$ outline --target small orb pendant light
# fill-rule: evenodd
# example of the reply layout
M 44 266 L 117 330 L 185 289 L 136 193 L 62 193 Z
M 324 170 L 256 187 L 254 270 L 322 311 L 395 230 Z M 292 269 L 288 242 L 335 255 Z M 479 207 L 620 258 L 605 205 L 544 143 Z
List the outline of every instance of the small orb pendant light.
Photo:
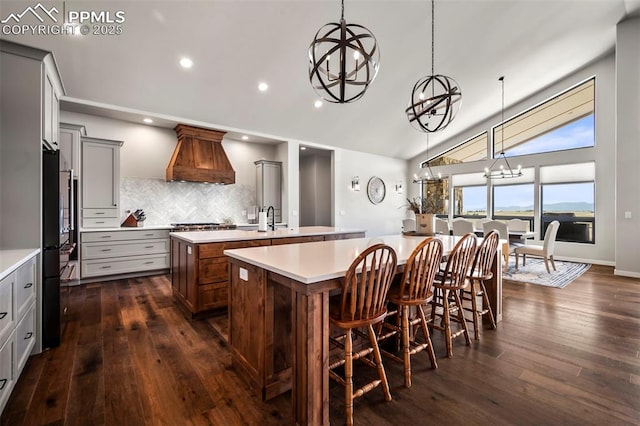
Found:
M 342 0 L 342 12 L 340 22 L 327 24 L 320 28 L 309 48 L 309 76 L 311 84 L 316 93 L 325 101 L 335 103 L 347 103 L 355 101 L 362 97 L 376 76 L 379 68 L 380 53 L 374 36 L 366 27 L 355 24 L 347 24 L 344 18 L 344 0 Z
M 414 85 L 409 105 L 405 111 L 412 126 L 418 130 L 426 132 L 435 132 L 444 129 L 454 118 L 460 107 L 462 96 L 460 88 L 454 79 L 443 75 L 436 75 L 434 71 L 434 52 L 435 48 L 434 37 L 435 32 L 434 27 L 434 0 L 431 3 L 432 32 L 431 43 L 431 75 L 422 78 Z

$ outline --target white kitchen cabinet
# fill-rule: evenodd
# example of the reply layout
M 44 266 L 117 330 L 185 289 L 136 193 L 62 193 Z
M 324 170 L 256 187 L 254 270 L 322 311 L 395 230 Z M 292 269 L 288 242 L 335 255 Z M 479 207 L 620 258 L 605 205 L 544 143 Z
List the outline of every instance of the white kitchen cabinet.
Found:
M 260 208 L 264 207 L 265 209 L 270 206 L 274 206 L 275 222 L 282 222 L 282 163 L 277 161 L 259 160 L 254 162 L 256 166 L 256 179 L 257 203 Z
M 60 166 L 61 170 L 68 170 L 73 169 L 75 177 L 79 177 L 80 169 L 80 154 L 81 138 L 86 136 L 86 131 L 85 126 L 67 123 L 60 123 L 59 134 L 60 160 Z
M 16 357 L 15 331 L 2 343 L 0 343 L 0 413 L 2 413 L 17 379 L 15 367 L 17 363 Z
M 119 190 L 120 148 L 124 142 L 86 137 L 82 137 L 81 191 L 82 197 L 81 201 L 82 209 L 82 228 L 102 228 L 119 226 Z
M 62 92 L 62 88 L 57 71 L 53 65 L 44 62 L 42 105 L 42 140 L 44 144 L 48 149 L 55 150 L 59 149 L 59 137 L 58 133 L 59 127 L 59 99 Z
M 85 231 L 81 233 L 81 278 L 88 278 L 122 274 L 165 270 L 170 267 L 170 254 L 169 229 L 125 229 L 110 231 Z

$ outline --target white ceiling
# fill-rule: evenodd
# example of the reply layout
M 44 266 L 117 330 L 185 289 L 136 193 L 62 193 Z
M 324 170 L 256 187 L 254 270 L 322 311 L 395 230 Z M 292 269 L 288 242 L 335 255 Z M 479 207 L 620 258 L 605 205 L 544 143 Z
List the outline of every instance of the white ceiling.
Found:
M 319 110 L 312 105 L 317 98 L 309 83 L 307 50 L 317 30 L 326 23 L 340 20 L 340 0 L 238 1 L 66 1 L 66 10 L 123 10 L 127 16 L 120 36 L 0 36 L 3 38 L 53 51 L 63 78 L 68 97 L 102 103 L 256 133 L 263 136 L 322 144 L 407 159 L 425 151 L 426 136 L 410 127 L 404 112 L 414 82 L 430 72 L 430 1 L 345 0 L 346 22 L 364 25 L 376 36 L 381 53 L 380 73 L 363 98 L 354 103 L 341 105 L 325 103 Z M 451 76 L 460 84 L 464 97 L 460 111 L 448 128 L 430 137 L 431 146 L 500 111 L 499 75 L 506 75 L 506 105 L 513 104 L 614 49 L 616 24 L 626 15 L 640 11 L 639 0 L 440 0 L 436 2 L 435 73 Z M 19 12 L 36 1 L 2 2 L 0 9 L 2 19 L 11 12 Z M 182 55 L 194 59 L 194 68 L 185 71 L 177 64 Z M 267 81 L 270 88 L 265 94 L 256 90 L 259 81 Z

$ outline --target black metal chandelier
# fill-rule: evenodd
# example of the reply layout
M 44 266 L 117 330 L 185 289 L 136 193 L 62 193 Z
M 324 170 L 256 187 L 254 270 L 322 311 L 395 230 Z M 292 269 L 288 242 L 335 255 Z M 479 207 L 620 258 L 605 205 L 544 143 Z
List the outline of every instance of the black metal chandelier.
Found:
M 516 170 L 512 169 L 504 152 L 504 80 L 504 76 L 500 76 L 499 80 L 502 86 L 501 126 L 501 151 L 489 168 L 485 168 L 484 177 L 490 179 L 495 179 L 514 178 L 522 176 L 521 165 L 518 165 Z
M 444 177 L 441 173 L 434 173 L 431 167 L 428 152 L 429 138 L 427 133 L 427 148 L 425 152 L 425 156 L 427 157 L 427 160 L 421 168 L 419 173 L 414 174 L 414 178 L 413 183 L 437 183 L 442 181 Z
M 379 68 L 380 53 L 374 36 L 366 27 L 356 24 L 347 24 L 344 18 L 344 0 L 342 0 L 342 10 L 340 22 L 327 24 L 320 28 L 309 48 L 309 76 L 312 87 L 319 96 L 327 102 L 338 103 L 347 103 L 355 101 L 362 97 L 376 76 Z
M 434 40 L 435 28 L 434 12 L 435 8 L 435 1 L 431 0 L 431 27 L 432 31 L 431 38 L 431 75 L 422 78 L 414 85 L 409 105 L 405 111 L 412 126 L 418 130 L 426 132 L 434 132 L 444 129 L 454 118 L 460 107 L 462 96 L 460 88 L 455 79 L 442 75 L 436 75 L 434 71 L 434 58 L 435 44 Z

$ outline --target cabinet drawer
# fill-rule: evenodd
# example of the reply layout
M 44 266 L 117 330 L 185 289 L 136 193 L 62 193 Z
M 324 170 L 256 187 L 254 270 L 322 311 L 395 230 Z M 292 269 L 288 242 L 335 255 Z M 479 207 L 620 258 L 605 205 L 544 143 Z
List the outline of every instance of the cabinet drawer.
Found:
M 223 283 L 211 284 L 203 285 L 198 287 L 198 311 L 224 307 L 228 306 L 228 286 L 227 281 Z
M 198 264 L 199 276 L 199 284 L 211 283 L 215 282 L 228 281 L 228 261 L 226 256 L 219 257 L 202 259 L 201 258 Z
M 9 397 L 11 391 L 15 383 L 17 374 L 13 369 L 15 354 L 15 332 L 9 338 L 2 346 L 0 343 L 0 413 L 1 413 Z
M 82 277 L 88 277 L 101 276 L 125 273 L 151 270 L 168 269 L 170 264 L 169 257 L 169 253 L 156 255 L 129 257 L 124 259 L 116 258 L 108 260 L 89 260 L 81 262 Z
M 15 317 L 13 308 L 14 302 L 13 294 L 14 288 L 14 282 L 15 274 L 11 274 L 0 281 L 0 347 L 5 343 L 6 339 L 13 329 L 15 324 L 14 319 Z
M 120 226 L 120 222 L 119 218 L 82 218 L 82 228 L 111 228 Z
M 154 254 L 169 253 L 169 238 L 158 240 L 146 240 L 126 241 L 109 243 L 91 242 L 82 244 L 82 259 L 99 259 L 115 257 Z
M 137 240 L 156 239 L 169 238 L 169 229 L 153 229 L 151 230 L 110 231 L 88 232 L 83 232 L 81 235 L 81 239 L 82 243 L 89 242 L 120 241 Z
M 102 209 L 94 208 L 83 208 L 82 211 L 82 218 L 118 218 L 119 216 L 118 209 L 112 208 L 108 209 L 106 208 Z
M 34 257 L 29 260 L 16 271 L 15 292 L 15 296 L 16 302 L 15 306 L 16 316 L 16 320 L 20 320 L 29 306 L 36 297 L 36 258 Z
M 274 238 L 271 243 L 273 245 L 291 244 L 300 243 L 313 242 L 320 241 L 324 241 L 324 236 L 320 235 L 321 236 L 308 236 L 300 237 L 278 238 Z
M 27 360 L 36 341 L 35 328 L 35 303 L 30 305 L 30 306 L 26 314 L 18 324 L 15 334 L 16 344 L 17 368 L 17 374 L 21 371 Z
M 229 249 L 245 248 L 250 247 L 267 246 L 271 244 L 269 238 L 264 240 L 240 241 L 236 241 L 216 243 L 202 244 L 198 245 L 199 249 L 199 259 L 206 258 L 223 256 L 224 250 Z

